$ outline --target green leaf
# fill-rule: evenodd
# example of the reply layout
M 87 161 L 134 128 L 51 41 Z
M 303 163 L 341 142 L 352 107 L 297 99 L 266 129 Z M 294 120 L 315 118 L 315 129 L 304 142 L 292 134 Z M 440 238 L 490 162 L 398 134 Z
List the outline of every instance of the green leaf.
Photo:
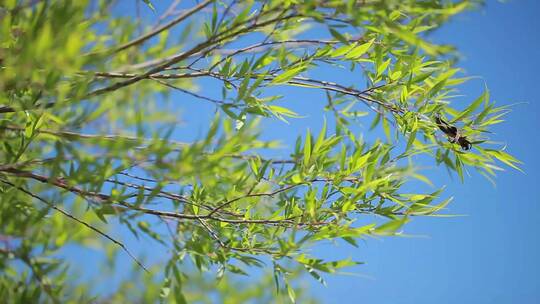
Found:
M 409 150 L 412 146 L 416 138 L 417 130 L 412 131 L 409 135 L 409 137 L 407 143 L 406 150 Z
M 351 44 L 349 45 L 345 45 L 331 52 L 331 57 L 336 58 L 344 55 L 350 52 L 356 45 L 357 44 Z
M 170 293 L 171 289 L 170 287 L 171 283 L 171 281 L 167 278 L 166 278 L 162 287 L 160 291 L 160 298 L 164 299 L 168 297 Z
M 479 97 L 465 109 L 461 112 L 455 117 L 453 118 L 451 122 L 453 123 L 462 119 L 468 116 L 469 115 L 481 105 L 483 101 L 485 101 L 488 95 L 489 94 L 487 90 Z
M 310 131 L 308 128 L 304 145 L 303 156 L 303 165 L 307 167 L 310 162 L 311 152 L 312 147 L 311 146 L 311 136 Z
M 306 67 L 303 65 L 301 65 L 290 69 L 275 77 L 271 82 L 271 84 L 279 84 L 288 82 L 290 80 L 300 73 L 305 70 Z
M 283 117 L 282 116 L 294 118 L 298 118 L 300 117 L 298 114 L 291 110 L 287 108 L 279 106 L 273 105 L 269 105 L 268 107 L 275 116 L 281 119 Z
M 348 40 L 340 33 L 336 30 L 330 27 L 328 28 L 332 36 L 342 43 L 344 44 L 348 44 Z
M 390 131 L 390 126 L 387 118 L 383 117 L 382 120 L 382 122 L 383 130 L 388 142 L 391 143 L 392 141 L 392 137 Z
M 383 74 L 390 64 L 391 63 L 391 59 L 389 57 L 388 59 L 379 65 L 377 67 L 377 76 L 379 76 Z
M 290 285 L 288 282 L 285 283 L 287 291 L 289 298 L 290 299 L 292 303 L 296 303 L 296 295 L 294 290 Z
M 156 11 L 154 6 L 153 5 L 150 0 L 142 0 L 151 10 L 155 12 Z
M 517 164 L 521 164 L 521 162 L 509 154 L 503 151 L 492 150 L 490 149 L 486 149 L 485 152 L 494 157 L 509 166 L 519 171 L 523 172 L 520 168 L 515 165 Z
M 348 52 L 345 57 L 348 59 L 355 59 L 362 56 L 363 55 L 370 49 L 375 39 L 372 39 L 368 42 L 355 47 Z
M 321 147 L 323 143 L 326 136 L 327 123 L 325 118 L 324 120 L 323 122 L 323 126 L 319 134 L 316 142 L 313 149 L 315 154 L 316 153 L 317 153 Z
M 314 278 L 320 283 L 324 286 L 326 287 L 327 286 L 326 282 L 319 273 L 314 270 L 314 269 L 307 265 L 304 265 L 304 266 L 310 275 Z
M 391 221 L 388 222 L 377 227 L 373 230 L 373 233 L 381 235 L 395 235 L 398 230 L 406 223 L 408 222 L 408 219 L 405 215 L 404 217 Z

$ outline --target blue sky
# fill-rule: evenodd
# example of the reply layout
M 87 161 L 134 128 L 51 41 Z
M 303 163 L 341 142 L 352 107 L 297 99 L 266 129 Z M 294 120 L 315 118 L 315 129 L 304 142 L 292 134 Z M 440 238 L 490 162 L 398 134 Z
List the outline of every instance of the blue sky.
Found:
M 540 107 L 537 101 L 536 87 L 540 86 L 540 58 L 540 17 L 540 1 L 523 0 L 504 3 L 490 1 L 481 9 L 460 15 L 430 37 L 435 41 L 455 45 L 462 56 L 459 66 L 469 75 L 478 77 L 462 86 L 461 91 L 470 101 L 478 96 L 486 83 L 498 105 L 517 104 L 507 118 L 507 122 L 495 128 L 496 138 L 508 145 L 508 151 L 524 162 L 522 167 L 525 174 L 511 169 L 498 175 L 495 187 L 479 174 L 472 174 L 462 183 L 449 177 L 445 169 L 433 168 L 430 175 L 438 185 L 447 184 L 446 195 L 455 197 L 447 212 L 466 216 L 446 218 L 416 218 L 406 226 L 405 232 L 416 237 L 373 239 L 362 242 L 358 249 L 341 245 L 337 247 L 324 245 L 317 248 L 317 253 L 325 257 L 348 256 L 367 263 L 350 270 L 357 276 L 327 276 L 328 287 L 324 288 L 314 280 L 309 281 L 314 295 L 325 303 L 540 303 L 540 259 L 540 199 L 536 192 L 540 186 L 540 163 L 537 157 L 540 146 L 539 125 Z M 320 93 L 303 91 L 289 95 L 295 101 L 287 105 L 307 116 L 288 125 L 263 122 L 264 136 L 270 138 L 283 137 L 286 144 L 293 144 L 295 134 L 286 134 L 292 130 L 300 130 L 299 135 L 308 127 L 317 129 L 322 120 L 323 97 Z M 195 100 L 188 100 L 182 95 L 174 96 L 186 101 L 182 117 L 189 128 L 180 128 L 175 135 L 179 140 L 188 140 L 201 134 L 214 112 L 214 107 Z M 326 75 L 331 78 L 340 75 Z

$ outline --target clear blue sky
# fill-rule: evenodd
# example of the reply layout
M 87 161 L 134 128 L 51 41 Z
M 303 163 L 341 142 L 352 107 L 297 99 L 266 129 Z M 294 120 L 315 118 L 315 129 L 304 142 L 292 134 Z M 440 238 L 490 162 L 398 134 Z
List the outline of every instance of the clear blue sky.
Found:
M 432 40 L 456 45 L 463 57 L 459 65 L 470 75 L 482 77 L 471 81 L 462 87 L 462 93 L 471 99 L 478 95 L 486 83 L 491 91 L 492 98 L 502 105 L 526 102 L 514 107 L 506 122 L 495 129 L 496 137 L 508 144 L 508 151 L 524 162 L 523 169 L 526 173 L 510 170 L 499 175 L 495 187 L 484 178 L 476 174 L 466 178 L 463 184 L 449 177 L 445 169 L 434 169 L 431 175 L 439 185 L 448 184 L 445 194 L 455 198 L 448 212 L 467 216 L 447 218 L 415 218 L 406 228 L 407 233 L 424 237 L 371 239 L 361 243 L 361 248 L 322 246 L 316 252 L 326 257 L 349 256 L 367 263 L 350 270 L 362 276 L 327 276 L 328 287 L 324 288 L 314 280 L 310 281 L 312 293 L 324 303 L 522 303 L 540 303 L 540 198 L 537 192 L 540 187 L 540 162 L 537 157 L 540 146 L 539 127 L 540 105 L 537 101 L 537 89 L 540 85 L 540 16 L 540 1 L 530 0 L 504 2 L 489 1 L 484 8 L 458 16 L 452 22 L 433 34 Z M 181 141 L 201 135 L 208 118 L 213 116 L 214 108 L 179 95 L 186 102 L 183 118 L 187 125 L 200 125 L 196 128 L 180 128 L 176 135 Z M 320 98 L 319 109 L 323 107 L 324 100 L 320 94 L 306 92 L 295 97 L 291 107 L 310 117 L 292 123 L 287 127 L 300 132 L 323 117 L 313 106 L 314 98 Z M 266 123 L 265 137 L 284 136 L 286 143 L 294 140 L 285 127 L 272 123 Z

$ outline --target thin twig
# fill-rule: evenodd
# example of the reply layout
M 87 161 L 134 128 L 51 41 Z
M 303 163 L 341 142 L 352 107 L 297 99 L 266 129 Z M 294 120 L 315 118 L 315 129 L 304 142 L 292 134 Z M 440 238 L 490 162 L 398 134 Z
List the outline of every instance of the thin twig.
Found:
M 90 139 L 107 140 L 116 141 L 121 140 L 141 142 L 151 142 L 152 139 L 138 137 L 119 134 L 91 134 L 81 133 L 70 131 L 53 130 L 41 129 L 36 129 L 35 132 L 57 136 L 62 137 L 69 139 L 77 138 L 78 139 Z M 8 130 L 13 131 L 22 131 L 26 130 L 22 127 L 14 126 L 0 126 L 0 129 Z M 172 144 L 181 147 L 185 147 L 190 144 L 182 142 L 174 141 L 167 141 L 167 144 Z
M 0 183 L 1 182 L 10 186 L 38 200 L 67 217 L 83 225 L 106 238 L 118 246 L 128 254 L 141 268 L 147 272 L 149 272 L 147 268 L 133 255 L 123 243 L 117 240 L 109 235 L 98 228 L 90 224 L 85 221 L 78 218 L 66 211 L 56 206 L 52 203 L 37 195 L 29 191 L 6 180 L 0 179 Z
M 337 83 L 328 81 L 298 76 L 295 76 L 285 83 L 287 84 L 298 85 L 331 91 L 355 97 L 367 103 L 371 103 L 379 105 L 396 114 L 402 114 L 407 111 L 393 104 L 390 104 L 373 98 L 369 93 L 381 87 L 389 85 L 389 83 L 365 89 L 366 90 L 359 90 L 341 85 Z M 215 72 L 200 70 L 200 72 L 194 73 L 166 74 L 154 74 L 147 76 L 156 79 L 172 79 L 189 78 L 209 76 L 216 77 L 223 76 Z M 113 74 L 101 73 L 102 76 L 126 78 L 129 77 L 140 77 L 140 74 L 133 74 L 111 73 Z M 271 74 L 263 76 L 265 81 L 271 81 L 278 75 L 269 75 Z M 252 74 L 249 76 L 256 79 L 261 76 L 260 74 Z
M 213 214 L 217 212 L 221 209 L 237 201 L 248 198 L 257 197 L 269 196 L 271 197 L 280 193 L 283 192 L 287 191 L 295 187 L 302 185 L 303 184 L 293 184 L 287 186 L 268 193 L 254 193 L 256 194 L 249 193 L 243 196 L 240 196 L 225 202 L 220 205 L 212 210 L 208 215 L 208 216 L 212 216 Z
M 106 93 L 112 92 L 124 87 L 129 86 L 141 80 L 146 79 L 153 74 L 160 72 L 169 67 L 187 58 L 196 53 L 203 51 L 209 47 L 219 44 L 229 39 L 234 38 L 257 29 L 281 20 L 294 18 L 300 16 L 297 14 L 291 14 L 279 19 L 270 19 L 264 22 L 250 26 L 245 27 L 234 31 L 227 30 L 198 44 L 186 52 L 176 55 L 168 61 L 161 64 L 136 77 L 123 81 L 115 83 L 106 87 L 94 90 L 87 94 L 86 98 L 94 97 Z M 252 17 L 243 23 L 248 25 L 253 19 Z
M 171 84 L 163 80 L 151 77 L 151 79 L 152 79 L 161 84 L 170 88 L 184 93 L 192 96 L 196 98 L 208 101 L 220 106 L 227 105 L 232 107 L 236 107 L 236 104 L 232 103 L 230 103 L 220 100 L 215 99 L 201 95 L 179 87 Z
M 179 23 L 188 18 L 211 3 L 216 0 L 206 0 L 186 11 L 182 14 L 173 20 L 166 24 L 155 29 L 150 32 L 132 40 L 116 48 L 114 52 L 116 53 L 131 47 L 142 43 L 147 40 L 172 27 Z
M 159 18 L 155 25 L 154 24 L 153 30 L 156 30 L 159 26 L 163 20 L 167 19 L 168 17 L 173 15 L 175 13 L 176 7 L 180 4 L 181 0 L 175 0 L 168 8 Z

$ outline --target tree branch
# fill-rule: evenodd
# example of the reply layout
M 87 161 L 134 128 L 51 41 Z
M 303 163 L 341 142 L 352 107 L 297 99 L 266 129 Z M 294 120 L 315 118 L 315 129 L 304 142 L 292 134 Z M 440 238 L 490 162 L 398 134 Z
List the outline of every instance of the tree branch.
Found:
M 106 93 L 112 92 L 119 89 L 133 84 L 152 75 L 162 71 L 167 68 L 189 57 L 194 54 L 204 50 L 213 45 L 218 45 L 226 40 L 252 31 L 256 29 L 278 21 L 297 17 L 300 15 L 292 14 L 276 19 L 270 19 L 266 21 L 248 26 L 232 32 L 228 33 L 231 30 L 227 30 L 200 43 L 191 49 L 183 53 L 176 55 L 169 60 L 151 69 L 144 73 L 137 76 L 121 82 L 118 82 L 109 86 L 99 89 L 97 89 L 87 94 L 86 98 L 94 97 Z M 248 24 L 256 18 L 254 16 L 243 23 Z M 263 13 L 269 13 L 269 11 Z
M 45 204 L 49 207 L 59 212 L 65 216 L 78 223 L 83 225 L 106 238 L 118 246 L 128 254 L 141 268 L 147 272 L 149 272 L 147 268 L 133 255 L 123 243 L 117 240 L 109 235 L 98 228 L 74 216 L 68 212 L 58 207 L 41 197 L 29 191 L 6 180 L 0 179 L 0 183 L 1 182 L 10 186 L 40 201 Z
M 128 42 L 118 47 L 114 51 L 114 53 L 117 53 L 131 47 L 142 43 L 149 39 L 170 28 L 181 22 L 202 9 L 216 0 L 206 0 L 188 10 L 173 20 L 168 23 L 161 26 L 150 32 Z

